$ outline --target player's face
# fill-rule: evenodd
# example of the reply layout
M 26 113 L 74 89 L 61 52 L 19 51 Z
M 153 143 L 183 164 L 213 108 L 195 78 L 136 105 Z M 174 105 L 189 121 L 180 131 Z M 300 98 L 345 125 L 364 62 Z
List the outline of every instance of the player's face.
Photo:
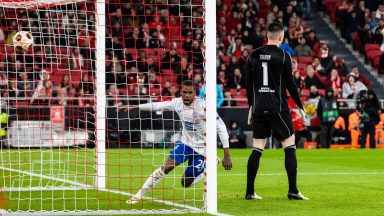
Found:
M 182 99 L 184 104 L 186 105 L 190 105 L 194 101 L 195 95 L 195 91 L 193 87 L 194 86 L 183 86 L 182 89 Z

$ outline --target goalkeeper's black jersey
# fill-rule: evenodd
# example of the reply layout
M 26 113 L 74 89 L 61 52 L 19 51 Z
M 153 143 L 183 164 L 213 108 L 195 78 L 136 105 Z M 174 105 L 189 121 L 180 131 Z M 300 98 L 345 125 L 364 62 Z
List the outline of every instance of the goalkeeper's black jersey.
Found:
M 255 50 L 249 55 L 246 68 L 247 80 L 247 94 L 249 105 L 253 105 L 254 110 L 256 113 L 289 111 L 286 90 L 287 90 L 299 108 L 303 108 L 300 98 L 297 86 L 292 75 L 292 64 L 290 55 L 275 45 L 265 45 Z

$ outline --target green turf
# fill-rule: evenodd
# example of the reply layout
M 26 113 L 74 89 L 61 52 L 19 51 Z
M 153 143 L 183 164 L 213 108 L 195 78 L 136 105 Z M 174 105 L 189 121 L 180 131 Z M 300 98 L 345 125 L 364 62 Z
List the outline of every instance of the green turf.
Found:
M 250 150 L 231 150 L 234 167 L 232 171 L 226 171 L 219 167 L 218 172 L 218 212 L 235 215 L 383 215 L 384 197 L 383 189 L 384 175 L 384 151 L 380 150 L 298 150 L 298 181 L 299 189 L 311 199 L 307 201 L 290 201 L 286 199 L 287 187 L 287 179 L 284 167 L 284 150 L 266 150 L 262 156 L 259 172 L 256 181 L 256 191 L 264 200 L 244 200 L 244 195 L 246 176 L 246 164 Z M 107 188 L 125 193 L 123 194 L 93 190 L 13 192 L 3 192 L 3 196 L 8 199 L 6 208 L 13 210 L 72 210 L 123 209 L 127 210 L 136 209 L 180 209 L 179 207 L 167 205 L 149 199 L 135 205 L 128 205 L 123 202 L 129 197 L 126 193 L 135 193 L 150 173 L 160 165 L 167 156 L 169 149 L 148 149 L 120 150 L 114 149 L 107 151 Z M 26 172 L 40 174 L 83 184 L 93 185 L 93 180 L 95 155 L 92 150 L 70 149 L 39 152 L 24 150 L 1 150 L 0 166 L 13 169 L 11 172 L 0 168 L 2 187 L 50 186 L 71 186 L 71 183 L 33 176 L 29 176 Z M 185 190 L 180 186 L 180 178 L 184 168 L 180 166 L 156 187 L 148 196 L 196 207 L 202 208 L 202 197 L 203 183 L 199 183 L 196 187 Z M 17 172 L 13 170 L 20 170 L 25 173 Z M 220 150 L 219 156 L 223 155 Z

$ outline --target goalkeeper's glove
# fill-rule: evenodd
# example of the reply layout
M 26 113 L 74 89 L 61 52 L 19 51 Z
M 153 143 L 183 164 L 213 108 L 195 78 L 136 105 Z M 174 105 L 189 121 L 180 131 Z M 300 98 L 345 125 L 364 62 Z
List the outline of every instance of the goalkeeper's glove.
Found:
M 307 115 L 305 110 L 303 109 L 299 109 L 299 112 L 301 116 L 302 121 L 305 123 L 306 121 L 306 115 Z
M 248 115 L 248 119 L 247 122 L 249 126 L 252 126 L 253 124 L 253 108 L 251 105 L 250 107 Z

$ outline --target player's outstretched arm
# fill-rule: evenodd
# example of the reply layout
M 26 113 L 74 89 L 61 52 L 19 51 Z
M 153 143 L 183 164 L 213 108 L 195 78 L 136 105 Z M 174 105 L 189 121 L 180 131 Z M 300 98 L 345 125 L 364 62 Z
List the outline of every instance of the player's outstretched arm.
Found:
M 122 105 L 124 106 L 119 106 L 118 109 L 121 110 L 130 110 L 139 108 L 139 106 L 137 105 Z
M 171 101 L 161 102 L 147 103 L 138 105 L 134 105 L 120 106 L 119 109 L 127 110 L 136 109 L 138 108 L 139 109 L 143 111 L 153 111 L 164 110 L 168 110 L 172 111 L 174 108 L 174 100 Z
M 224 152 L 224 159 L 222 160 L 222 164 L 226 171 L 227 170 L 231 170 L 232 168 L 232 163 L 230 155 L 229 146 L 229 138 L 227 130 L 225 125 L 221 118 L 217 115 L 217 132 L 219 136 L 221 142 L 223 146 Z

